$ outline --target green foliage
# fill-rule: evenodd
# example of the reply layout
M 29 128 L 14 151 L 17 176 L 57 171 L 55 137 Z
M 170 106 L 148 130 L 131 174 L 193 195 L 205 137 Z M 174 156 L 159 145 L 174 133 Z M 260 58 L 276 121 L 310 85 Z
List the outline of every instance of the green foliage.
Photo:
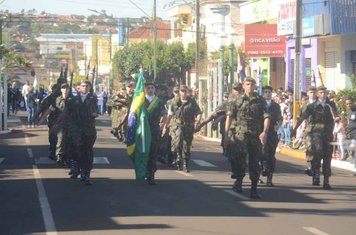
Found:
M 127 45 L 114 55 L 113 64 L 113 72 L 114 78 L 124 81 L 131 77 L 130 75 L 138 72 L 142 66 L 145 77 L 153 79 L 153 66 L 154 62 L 153 51 L 153 46 L 152 42 L 144 42 L 137 44 Z M 195 56 L 195 45 L 191 43 L 185 51 L 182 43 L 175 43 L 167 45 L 159 41 L 157 43 L 157 79 L 162 82 L 168 78 L 173 76 L 177 78 L 182 77 L 185 72 L 190 70 L 194 64 Z M 201 54 L 201 59 L 206 55 L 206 49 Z
M 353 74 L 349 76 L 349 78 L 351 83 L 351 87 L 340 90 L 335 97 L 336 103 L 340 112 L 346 111 L 346 107 L 344 103 L 345 99 L 348 98 L 352 98 L 355 102 L 356 100 L 356 76 Z
M 29 68 L 31 67 L 31 63 L 26 58 L 22 57 L 14 52 L 11 51 L 3 45 L 0 45 L 0 54 L 4 60 L 4 62 L 3 66 L 6 68 L 16 68 L 14 67 L 23 68 Z

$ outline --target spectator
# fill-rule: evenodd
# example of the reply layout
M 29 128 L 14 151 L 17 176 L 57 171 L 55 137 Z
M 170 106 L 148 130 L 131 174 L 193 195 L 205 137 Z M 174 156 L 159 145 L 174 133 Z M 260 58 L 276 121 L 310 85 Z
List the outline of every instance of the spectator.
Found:
M 283 126 L 284 138 L 284 142 L 285 146 L 292 147 L 291 139 L 292 121 L 292 115 L 290 107 L 290 105 L 289 105 L 285 107 L 283 114 Z
M 103 114 L 103 100 L 104 102 L 103 92 L 101 92 L 99 88 L 96 88 L 96 92 L 95 93 L 98 101 L 97 103 L 100 116 L 101 115 Z
M 33 87 L 29 85 L 27 95 L 26 94 L 27 106 L 27 114 L 28 124 L 28 128 L 32 127 L 30 126 L 34 127 L 34 115 L 36 111 L 36 98 L 37 100 L 35 93 L 33 93 Z
M 340 117 L 339 117 L 335 119 L 335 124 L 333 133 L 334 135 L 334 139 L 335 139 L 337 143 L 336 147 L 334 144 L 333 153 L 333 157 L 337 158 L 338 159 L 345 159 L 345 151 L 344 147 L 346 136 L 346 132 L 345 128 L 344 123 Z M 336 151 L 337 149 L 339 153 L 337 156 Z
M 24 98 L 26 109 L 27 107 L 27 97 L 29 85 L 29 81 L 27 80 L 23 86 L 22 89 L 21 93 Z
M 12 114 L 16 115 L 16 114 L 18 110 L 18 106 L 21 99 L 21 94 L 17 86 L 16 82 L 13 82 L 10 88 L 9 87 L 8 98 L 8 114 L 9 116 L 10 106 L 11 108 Z

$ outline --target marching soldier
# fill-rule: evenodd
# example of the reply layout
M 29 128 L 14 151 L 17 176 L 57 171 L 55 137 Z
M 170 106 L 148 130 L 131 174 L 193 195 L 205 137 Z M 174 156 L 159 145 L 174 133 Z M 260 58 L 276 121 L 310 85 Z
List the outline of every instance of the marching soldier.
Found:
M 307 167 L 304 172 L 308 175 L 311 176 L 313 176 L 311 162 L 313 158 L 312 153 L 312 145 L 309 131 L 306 131 L 305 135 L 306 155 L 307 163 Z M 307 108 L 309 104 L 311 104 L 315 102 L 317 98 L 316 95 L 316 88 L 311 86 L 312 87 L 309 87 L 307 92 L 308 100 L 307 102 L 302 105 L 300 110 L 299 113 L 299 117 L 297 118 L 300 118 L 301 114 L 306 111 Z M 305 122 L 308 122 L 308 120 L 305 120 Z
M 111 133 L 121 141 L 124 141 L 124 138 L 122 128 L 122 124 L 120 127 L 120 125 L 124 120 L 127 114 L 127 109 L 125 108 L 127 105 L 127 101 L 125 91 L 125 86 L 124 84 L 121 88 L 120 93 L 116 94 L 109 100 L 108 105 L 110 105 L 111 109 L 111 113 L 112 127 Z
M 242 182 L 245 175 L 245 158 L 248 153 L 249 155 L 249 171 L 251 182 L 251 190 L 250 197 L 254 199 L 261 198 L 257 191 L 257 186 L 260 174 L 260 168 L 259 164 L 262 154 L 262 145 L 265 144 L 270 123 L 270 118 L 266 108 L 266 101 L 254 92 L 256 85 L 255 80 L 251 78 L 246 78 L 243 83 L 244 95 L 237 98 L 236 101 L 232 102 L 227 110 L 226 126 L 225 127 L 225 146 L 230 145 L 232 140 L 228 138 L 231 125 L 233 120 L 235 120 L 236 126 L 236 132 L 233 137 L 234 146 L 231 146 L 231 155 L 230 159 L 236 180 L 232 187 L 235 192 L 242 192 Z
M 67 126 L 63 124 L 62 128 L 58 131 L 57 137 L 56 156 L 56 161 L 58 166 L 66 166 L 68 162 L 67 141 L 66 139 L 68 135 Z M 71 89 L 67 83 L 65 83 L 61 85 L 61 95 L 57 97 L 55 104 L 55 108 L 53 112 L 55 116 L 59 117 L 60 115 L 63 111 L 66 105 L 66 104 L 72 97 L 70 94 L 70 89 Z
M 180 85 L 180 98 L 173 100 L 171 104 L 168 109 L 168 117 L 162 133 L 164 135 L 166 131 L 167 125 L 169 125 L 171 119 L 173 119 L 171 126 L 171 131 L 175 133 L 172 137 L 172 146 L 173 152 L 177 152 L 178 170 L 183 170 L 186 172 L 190 172 L 189 162 L 190 158 L 190 150 L 192 143 L 194 131 L 200 121 L 201 117 L 201 111 L 196 101 L 188 96 L 188 87 L 185 85 Z
M 324 178 L 323 185 L 323 189 L 332 189 L 329 182 L 329 178 L 331 174 L 332 147 L 329 143 L 333 141 L 333 135 L 334 121 L 339 115 L 335 104 L 327 99 L 327 94 L 326 87 L 320 85 L 317 89 L 317 101 L 308 105 L 299 118 L 292 132 L 292 136 L 295 136 L 296 130 L 303 121 L 304 120 L 308 120 L 305 130 L 308 134 L 309 141 L 311 144 L 310 153 L 311 158 L 312 181 L 312 185 L 320 185 L 320 174 L 321 160 L 323 160 L 323 166 L 322 164 Z
M 273 172 L 274 174 L 276 161 L 275 154 L 276 150 L 279 140 L 277 132 L 279 128 L 283 121 L 279 104 L 278 104 L 272 100 L 272 87 L 266 85 L 263 89 L 263 97 L 266 101 L 267 105 L 267 111 L 270 117 L 270 125 L 269 129 L 266 143 L 263 147 L 262 168 L 262 175 L 267 177 L 267 186 L 272 187 L 275 185 L 272 182 Z
M 151 145 L 149 154 L 148 158 L 147 171 L 147 177 L 146 179 L 149 185 L 156 185 L 155 177 L 155 173 L 157 169 L 156 165 L 158 152 L 161 138 L 161 128 L 163 124 L 166 120 L 166 111 L 164 106 L 160 99 L 155 95 L 156 88 L 154 83 L 150 82 L 146 82 L 145 87 L 145 104 L 147 108 L 148 116 L 148 121 L 150 126 L 151 132 Z
M 60 121 L 61 125 L 63 123 L 68 126 L 68 145 L 70 156 L 71 179 L 76 179 L 80 173 L 81 179 L 85 185 L 92 185 L 92 182 L 90 178 L 90 173 L 93 166 L 93 148 L 96 138 L 95 118 L 98 117 L 98 112 L 97 99 L 93 94 L 89 92 L 91 84 L 89 81 L 82 81 L 78 96 L 73 97 L 67 104 L 63 112 L 63 117 Z M 65 122 L 62 122 L 64 118 Z

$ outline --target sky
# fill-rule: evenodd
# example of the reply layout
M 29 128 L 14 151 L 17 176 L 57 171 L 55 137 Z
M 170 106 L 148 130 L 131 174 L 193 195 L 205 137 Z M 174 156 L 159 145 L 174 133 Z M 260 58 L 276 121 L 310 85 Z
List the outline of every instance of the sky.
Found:
M 105 10 L 108 15 L 112 15 L 115 17 L 133 17 L 152 16 L 153 12 L 153 0 L 0 0 L 0 10 L 8 10 L 13 13 L 19 12 L 23 9 L 26 11 L 34 8 L 39 12 L 43 11 L 56 14 L 65 15 L 75 14 L 88 15 L 97 14 L 87 9 L 93 9 L 98 11 Z M 174 0 L 156 0 L 157 4 L 157 16 L 168 20 L 167 9 L 163 6 L 174 1 Z M 185 0 L 175 1 L 175 2 L 183 2 Z

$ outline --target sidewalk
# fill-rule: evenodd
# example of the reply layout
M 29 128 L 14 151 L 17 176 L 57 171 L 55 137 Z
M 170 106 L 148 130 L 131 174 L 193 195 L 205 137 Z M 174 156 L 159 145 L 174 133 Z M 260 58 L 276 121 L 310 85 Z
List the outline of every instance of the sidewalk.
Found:
M 333 167 L 349 171 L 356 175 L 356 169 L 353 163 L 350 162 L 349 159 L 345 161 L 346 160 L 340 160 L 332 159 L 331 165 Z M 306 159 L 305 155 L 305 151 L 301 150 L 298 150 L 286 147 L 281 147 L 277 153 L 299 159 L 304 160 Z M 207 137 L 201 135 L 197 135 L 197 137 L 208 141 L 220 142 L 220 139 Z
M 10 115 L 7 120 L 7 130 L 0 130 L 0 135 L 10 133 L 17 130 L 25 129 L 26 127 L 27 126 L 23 124 L 26 123 L 27 118 L 27 114 L 26 111 L 17 111 L 19 112 L 15 115 Z

